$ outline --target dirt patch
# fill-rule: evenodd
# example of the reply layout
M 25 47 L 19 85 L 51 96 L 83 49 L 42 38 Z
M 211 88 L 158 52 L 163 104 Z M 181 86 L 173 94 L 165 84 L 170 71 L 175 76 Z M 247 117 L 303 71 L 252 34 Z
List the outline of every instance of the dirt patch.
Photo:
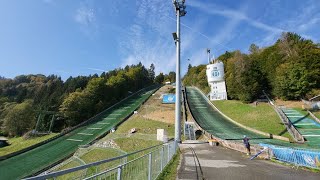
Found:
M 155 111 L 143 116 L 143 117 L 154 120 L 168 123 L 172 124 L 174 123 L 175 113 L 173 109 L 173 111 L 171 110 L 167 110 L 163 111 Z
M 288 108 L 302 108 L 304 104 L 302 101 L 287 101 L 279 100 L 279 99 L 275 101 L 276 103 L 276 105 L 280 106 L 282 105 Z
M 157 91 L 155 92 L 153 96 L 151 96 L 147 102 L 140 108 L 138 115 L 143 117 L 146 118 L 153 120 L 167 123 L 174 124 L 175 118 L 175 104 L 162 104 L 162 95 L 165 94 L 169 93 L 170 89 L 172 89 L 172 85 L 167 85 L 162 87 Z

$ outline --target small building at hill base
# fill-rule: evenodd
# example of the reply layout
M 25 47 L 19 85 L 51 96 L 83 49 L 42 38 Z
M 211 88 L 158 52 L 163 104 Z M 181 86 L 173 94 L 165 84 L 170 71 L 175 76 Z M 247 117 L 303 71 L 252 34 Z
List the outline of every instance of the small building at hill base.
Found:
M 7 141 L 8 141 L 8 139 L 4 137 L 0 137 L 0 148 L 3 147 L 10 145 L 9 144 Z

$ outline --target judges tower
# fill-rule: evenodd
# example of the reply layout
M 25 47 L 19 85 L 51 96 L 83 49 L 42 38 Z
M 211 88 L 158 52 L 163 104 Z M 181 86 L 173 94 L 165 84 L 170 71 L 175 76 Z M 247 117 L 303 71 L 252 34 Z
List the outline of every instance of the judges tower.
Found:
M 216 60 L 213 59 L 213 63 L 211 65 L 210 56 L 210 49 L 207 49 L 208 57 L 208 63 L 206 71 L 206 73 L 210 90 L 209 96 L 210 100 L 227 100 L 227 94 L 225 81 L 224 76 L 224 66 L 223 62 Z

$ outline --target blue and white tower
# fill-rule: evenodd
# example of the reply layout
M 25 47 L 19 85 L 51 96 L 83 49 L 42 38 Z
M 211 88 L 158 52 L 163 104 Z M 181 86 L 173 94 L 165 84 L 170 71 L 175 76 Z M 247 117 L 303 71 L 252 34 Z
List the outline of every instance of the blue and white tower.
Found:
M 206 72 L 207 77 L 209 86 L 211 91 L 210 90 L 209 96 L 210 100 L 227 100 L 227 94 L 225 81 L 224 76 L 224 66 L 223 62 L 219 61 L 213 61 L 213 64 L 210 63 L 210 51 L 211 50 L 207 49 L 208 57 L 208 62 L 209 64 L 205 67 L 207 67 Z

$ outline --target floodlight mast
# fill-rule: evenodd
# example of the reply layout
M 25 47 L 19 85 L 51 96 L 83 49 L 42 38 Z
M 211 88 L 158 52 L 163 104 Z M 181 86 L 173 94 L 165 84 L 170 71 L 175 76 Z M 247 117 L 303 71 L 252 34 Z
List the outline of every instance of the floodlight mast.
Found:
M 175 113 L 175 137 L 176 145 L 181 142 L 181 87 L 180 68 L 180 44 L 181 40 L 180 35 L 180 17 L 185 15 L 186 13 L 185 8 L 187 7 L 184 5 L 185 1 L 186 0 L 173 0 L 173 4 L 176 12 L 177 22 L 177 29 L 175 42 L 176 44 L 176 92 Z
M 211 49 L 207 48 L 208 62 L 209 65 L 211 63 L 210 58 L 210 50 Z

